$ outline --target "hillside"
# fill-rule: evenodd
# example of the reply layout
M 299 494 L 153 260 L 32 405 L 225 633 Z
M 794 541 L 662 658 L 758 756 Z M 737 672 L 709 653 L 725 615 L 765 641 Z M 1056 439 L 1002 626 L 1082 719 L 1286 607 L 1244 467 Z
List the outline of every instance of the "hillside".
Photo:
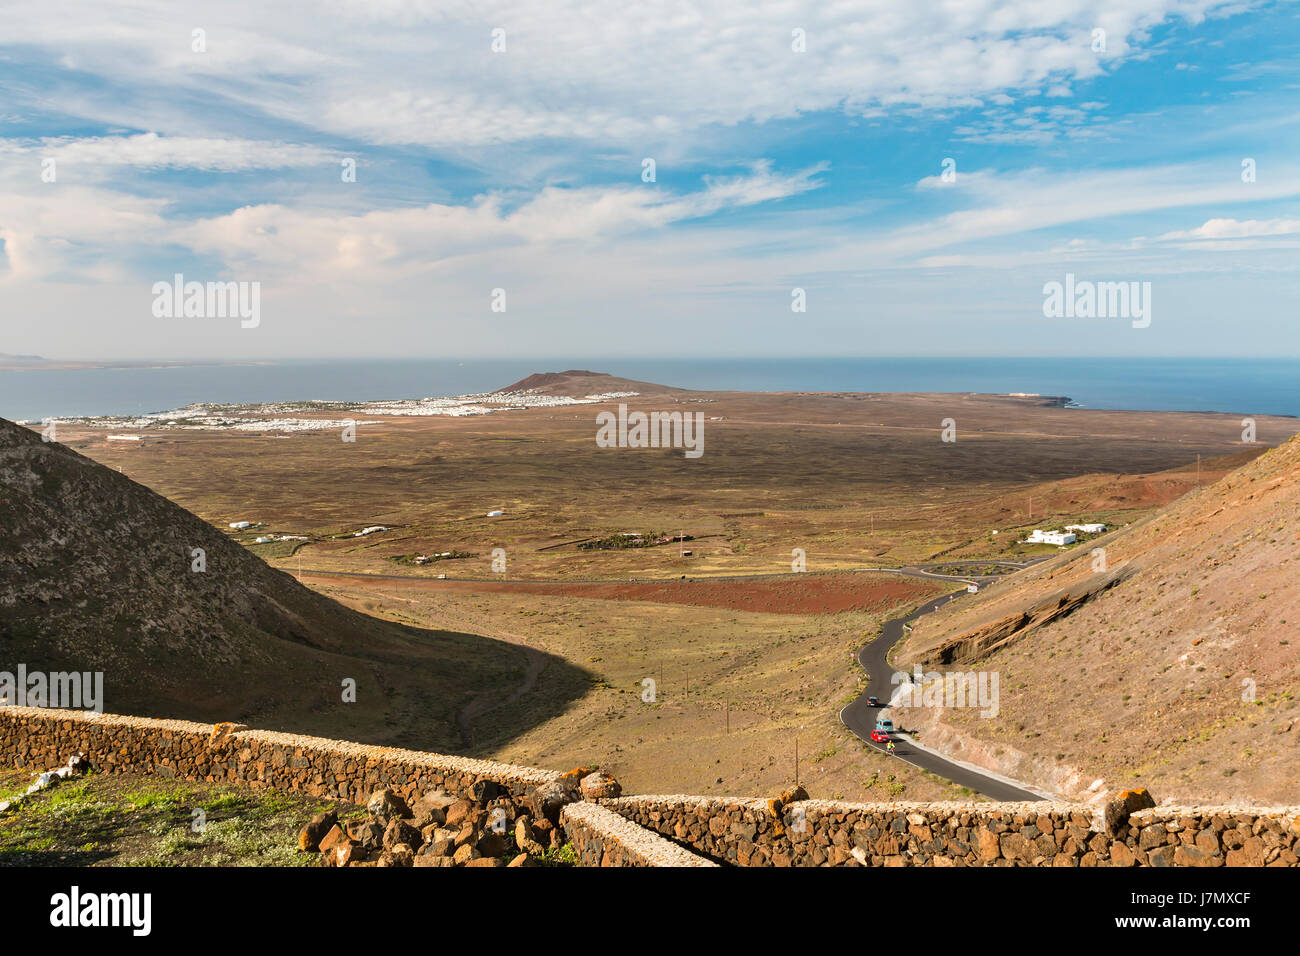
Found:
M 572 369 L 561 372 L 546 372 L 534 373 L 500 390 L 504 392 L 535 391 L 542 394 L 581 397 L 587 395 L 620 392 L 636 392 L 642 395 L 675 393 L 685 391 L 674 387 L 627 379 L 600 372 Z
M 369 617 L 305 588 L 192 514 L 127 477 L 0 418 L 0 670 L 102 671 L 106 712 L 248 722 L 266 728 L 342 734 L 369 741 L 455 750 L 463 745 L 459 713 L 480 698 L 499 699 L 519 686 L 531 653 L 502 642 L 472 635 L 420 629 Z M 341 687 L 347 678 L 356 681 L 356 702 L 343 702 Z M 207 570 L 193 570 L 194 549 L 202 549 Z M 574 669 L 548 659 L 566 673 Z
M 1109 790 L 1140 780 L 1167 800 L 1293 802 L 1300 779 L 1300 641 L 1296 638 L 1300 593 L 1296 590 L 1300 503 L 1300 438 L 1293 438 L 1210 485 L 1189 493 L 1153 515 L 1051 559 L 922 620 L 894 653 L 895 666 L 998 671 L 1002 686 L 998 717 L 985 719 L 969 709 L 909 708 L 902 723 L 921 728 L 924 740 L 964 757 L 1074 796 L 1087 792 L 1099 778 Z M 1104 569 L 1091 552 L 1105 549 Z

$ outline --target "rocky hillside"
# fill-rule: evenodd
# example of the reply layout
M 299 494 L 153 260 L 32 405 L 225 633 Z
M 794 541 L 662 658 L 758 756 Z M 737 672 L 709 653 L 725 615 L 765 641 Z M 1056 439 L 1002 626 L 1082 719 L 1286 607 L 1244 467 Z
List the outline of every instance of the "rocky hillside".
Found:
M 1001 711 L 990 719 L 960 708 L 910 708 L 902 724 L 921 728 L 930 743 L 1074 797 L 1140 780 L 1168 800 L 1294 802 L 1300 790 L 1300 592 L 1295 586 L 1300 570 L 1300 436 L 1231 472 L 1224 479 L 1186 495 L 1147 519 L 1075 548 L 921 620 L 893 657 L 897 666 L 996 671 L 1000 674 Z
M 103 671 L 105 712 L 215 720 L 235 720 L 270 729 L 298 730 L 371 741 L 457 750 L 465 737 L 457 716 L 476 695 L 513 692 L 526 666 L 524 653 L 510 645 L 477 636 L 412 628 L 365 616 L 306 588 L 192 514 L 139 484 L 58 444 L 43 442 L 38 434 L 0 418 L 0 670 Z M 344 700 L 344 681 L 356 681 L 355 702 Z

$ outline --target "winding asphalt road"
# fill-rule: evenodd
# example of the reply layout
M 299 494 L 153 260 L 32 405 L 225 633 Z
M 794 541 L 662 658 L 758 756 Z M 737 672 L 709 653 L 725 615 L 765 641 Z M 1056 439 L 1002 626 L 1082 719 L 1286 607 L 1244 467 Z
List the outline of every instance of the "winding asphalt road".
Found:
M 877 638 L 857 651 L 857 660 L 869 675 L 869 683 L 862 695 L 844 707 L 839 714 L 842 723 L 869 746 L 886 754 L 885 746 L 869 740 L 877 717 L 887 713 L 886 707 L 872 708 L 867 701 L 870 696 L 889 702 L 895 687 L 891 680 L 893 670 L 886 658 L 889 650 L 901 637 L 905 625 L 957 598 L 960 594 L 947 594 L 928 601 L 909 614 L 886 622 Z M 1004 779 L 922 749 L 904 733 L 894 733 L 896 758 L 999 801 L 1039 801 L 1047 798 Z M 891 573 L 926 579 L 966 583 L 988 583 L 988 577 L 952 575 L 929 571 L 928 567 L 958 567 L 967 563 L 976 566 L 999 565 L 1018 570 L 1043 559 L 1033 559 L 1025 562 L 989 561 L 953 561 L 899 568 L 864 568 L 844 569 L 838 573 Z M 310 576 L 342 577 L 431 582 L 481 582 L 485 579 L 450 577 L 442 579 L 422 576 L 316 570 L 281 568 L 287 572 Z M 782 573 L 703 576 L 692 580 L 734 579 L 739 580 L 785 579 L 796 575 Z M 633 583 L 636 579 L 622 578 L 605 582 L 568 579 L 562 583 Z M 468 733 L 467 723 L 462 722 L 462 733 Z
M 894 670 L 887 660 L 888 651 L 902 637 L 904 626 L 956 599 L 958 595 L 949 594 L 927 601 L 910 614 L 886 621 L 878 637 L 858 650 L 856 658 L 869 675 L 869 683 L 862 695 L 844 707 L 839 714 L 842 723 L 869 746 L 885 754 L 887 746 L 871 741 L 870 735 L 878 716 L 888 716 L 887 706 L 871 707 L 867 699 L 873 695 L 883 702 L 890 701 L 896 685 L 891 681 Z M 981 772 L 967 765 L 946 759 L 929 750 L 921 750 L 905 733 L 894 733 L 895 757 L 998 801 L 1039 801 L 1047 798 L 1001 778 Z M 894 572 L 920 577 L 941 577 L 954 581 L 968 579 L 936 574 L 917 569 L 899 569 Z

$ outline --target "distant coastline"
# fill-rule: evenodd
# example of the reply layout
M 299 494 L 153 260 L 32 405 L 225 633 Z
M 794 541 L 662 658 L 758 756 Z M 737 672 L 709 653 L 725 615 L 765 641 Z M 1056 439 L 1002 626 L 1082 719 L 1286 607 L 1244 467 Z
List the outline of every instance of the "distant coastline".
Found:
M 0 353 L 0 371 L 57 371 L 107 369 L 153 369 L 195 367 L 236 366 L 263 366 L 276 364 L 268 361 L 176 360 L 146 360 L 90 361 L 50 359 L 36 355 L 20 355 Z
M 541 370 L 577 367 L 598 368 L 632 380 L 707 391 L 1021 394 L 1028 401 L 1052 401 L 1070 408 L 1300 415 L 1300 359 L 1082 359 L 1074 357 L 1021 358 L 631 359 L 625 357 L 550 359 L 468 359 L 344 360 L 63 362 L 41 359 L 41 365 L 11 363 L 0 357 L 0 417 L 16 420 L 102 416 L 142 416 L 193 405 L 247 405 L 320 401 L 358 404 L 491 393 Z

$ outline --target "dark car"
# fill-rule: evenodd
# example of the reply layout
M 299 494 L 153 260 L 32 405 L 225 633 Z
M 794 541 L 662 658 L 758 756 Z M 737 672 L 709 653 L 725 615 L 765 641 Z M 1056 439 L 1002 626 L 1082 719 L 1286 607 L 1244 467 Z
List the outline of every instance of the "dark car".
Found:
M 880 702 L 876 696 L 869 696 L 868 701 L 868 705 L 871 707 L 880 707 Z

